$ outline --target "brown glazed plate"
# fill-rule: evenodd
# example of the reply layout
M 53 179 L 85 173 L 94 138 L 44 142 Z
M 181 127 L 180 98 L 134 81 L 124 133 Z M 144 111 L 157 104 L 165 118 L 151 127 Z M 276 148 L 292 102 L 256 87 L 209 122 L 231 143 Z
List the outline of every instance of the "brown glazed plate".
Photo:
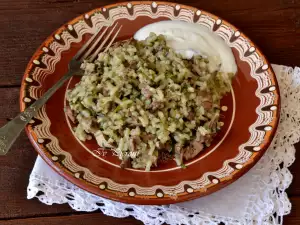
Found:
M 238 71 L 234 79 L 232 92 L 222 99 L 222 120 L 225 124 L 211 146 L 203 151 L 195 158 L 185 163 L 186 169 L 176 166 L 175 161 L 166 159 L 161 162 L 158 167 L 149 172 L 133 169 L 121 169 L 119 166 L 120 160 L 110 152 L 99 148 L 94 140 L 82 143 L 75 138 L 71 129 L 70 124 L 64 112 L 66 90 L 72 87 L 79 81 L 79 77 L 74 77 L 57 91 L 26 128 L 30 140 L 41 157 L 56 171 L 72 183 L 90 192 L 103 197 L 127 203 L 140 204 L 169 204 L 194 199 L 214 192 L 236 180 L 250 169 L 262 156 L 272 140 L 278 124 L 280 109 L 280 98 L 276 78 L 268 62 L 260 51 L 245 35 L 232 25 L 218 17 L 202 10 L 180 4 L 165 2 L 140 1 L 120 3 L 98 8 L 76 18 L 61 27 L 48 37 L 35 53 L 29 63 L 23 78 L 20 96 L 21 112 L 37 99 L 66 73 L 68 69 L 68 63 L 85 41 L 102 25 L 110 25 L 117 22 L 124 25 L 119 35 L 119 40 L 131 38 L 135 32 L 144 26 L 151 23 L 164 20 L 180 20 L 192 23 L 197 23 L 211 30 L 222 38 L 232 48 L 238 67 Z

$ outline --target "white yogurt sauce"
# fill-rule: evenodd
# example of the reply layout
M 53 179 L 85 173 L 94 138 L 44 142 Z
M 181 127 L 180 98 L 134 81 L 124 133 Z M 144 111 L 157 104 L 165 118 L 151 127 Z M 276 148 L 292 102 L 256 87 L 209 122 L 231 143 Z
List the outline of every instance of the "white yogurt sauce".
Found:
M 158 35 L 161 34 L 165 36 L 167 41 L 167 45 L 172 48 L 177 52 L 181 54 L 187 58 L 191 58 L 193 55 L 198 54 L 208 58 L 209 62 L 209 68 L 210 72 L 220 69 L 220 72 L 231 73 L 237 73 L 237 67 L 234 56 L 230 48 L 223 39 L 212 32 L 205 27 L 198 24 L 189 23 L 181 21 L 162 21 L 160 22 L 152 23 L 142 28 L 135 33 L 134 39 L 139 40 L 144 40 L 148 37 L 151 32 L 153 32 Z

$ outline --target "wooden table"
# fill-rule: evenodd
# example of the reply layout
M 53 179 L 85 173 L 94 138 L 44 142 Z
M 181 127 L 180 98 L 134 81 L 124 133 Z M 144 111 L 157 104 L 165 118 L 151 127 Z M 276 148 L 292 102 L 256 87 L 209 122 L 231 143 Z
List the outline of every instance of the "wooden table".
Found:
M 6 123 L 7 119 L 16 116 L 19 110 L 19 92 L 20 82 L 26 65 L 34 51 L 51 32 L 69 20 L 87 11 L 114 2 L 110 0 L 20 0 L 0 0 L 0 66 L 1 70 L 0 77 L 0 125 Z M 257 44 L 272 63 L 283 64 L 293 66 L 300 65 L 300 0 L 253 0 L 249 1 L 233 0 L 189 0 L 185 1 L 177 1 L 209 11 L 227 20 L 239 28 Z M 73 211 L 68 205 L 58 205 L 48 206 L 41 203 L 36 199 L 32 200 L 26 200 L 26 189 L 28 182 L 28 178 L 37 155 L 23 132 L 20 137 L 6 157 L 0 157 L 0 215 L 1 225 L 55 225 L 61 223 L 65 225 L 116 224 L 128 225 L 143 224 L 133 218 L 119 219 L 105 216 L 100 212 L 86 213 Z M 300 175 L 295 175 L 300 169 L 299 158 L 290 169 L 295 176 L 292 184 L 287 191 L 293 205 L 292 213 L 284 218 L 284 224 L 300 225 Z M 300 157 L 299 150 L 295 157 Z M 297 147 L 300 150 L 300 143 Z

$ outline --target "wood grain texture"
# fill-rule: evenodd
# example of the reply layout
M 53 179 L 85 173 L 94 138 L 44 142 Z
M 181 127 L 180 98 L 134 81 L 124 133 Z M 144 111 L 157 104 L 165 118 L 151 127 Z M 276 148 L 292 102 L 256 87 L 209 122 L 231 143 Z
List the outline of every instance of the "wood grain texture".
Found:
M 298 197 L 291 197 L 290 200 L 291 200 L 292 208 L 290 215 L 284 217 L 283 224 L 286 225 L 299 225 L 300 223 L 300 217 L 299 213 L 300 209 L 300 198 Z
M 26 188 L 28 184 L 28 179 L 37 155 L 24 131 L 13 146 L 10 152 L 4 157 L 0 157 L 0 219 L 19 217 L 38 216 L 61 213 L 69 213 L 73 211 L 66 205 L 57 205 L 49 206 L 42 204 L 36 200 L 26 200 Z M 18 101 L 19 95 L 19 88 L 0 88 L 0 94 L 1 98 L 0 103 L 0 126 L 7 122 L 6 118 L 14 117 L 19 111 Z
M 126 225 L 142 225 L 143 223 L 131 217 L 123 218 L 115 218 L 107 216 L 103 216 L 103 214 L 99 213 L 89 213 L 87 214 L 76 215 L 60 216 L 51 217 L 37 218 L 30 218 L 11 220 L 3 221 L 2 220 L 1 225 L 56 225 L 60 224 L 67 225 L 93 225 L 97 224 L 106 225 L 115 225 L 119 224 Z
M 287 191 L 288 195 L 291 196 L 299 196 L 300 198 L 300 178 L 299 174 L 300 168 L 300 143 L 299 143 L 295 145 L 296 149 L 296 159 L 295 164 L 294 162 L 290 168 L 290 170 L 293 176 L 293 181 L 288 190 Z M 300 212 L 300 207 L 299 210 Z
M 0 0 L 0 27 L 1 31 L 0 40 L 0 91 L 0 125 L 4 124 L 7 118 L 15 117 L 19 110 L 18 102 L 19 92 L 18 85 L 20 85 L 21 78 L 28 61 L 36 49 L 48 35 L 60 26 L 75 17 L 94 8 L 119 1 L 105 0 L 22 0 Z M 216 0 L 212 1 L 198 0 L 177 1 L 178 2 L 193 6 L 213 13 L 233 24 L 247 35 L 259 46 L 270 62 L 294 66 L 300 64 L 300 0 L 254 0 L 250 1 L 228 0 Z M 99 212 L 88 214 L 75 212 L 68 205 L 56 205 L 48 206 L 41 203 L 36 199 L 32 200 L 26 200 L 26 189 L 28 182 L 28 178 L 35 160 L 36 154 L 24 133 L 20 137 L 6 157 L 0 157 L 0 221 L 0 225 L 47 225 L 62 224 L 69 225 L 110 224 L 133 225 L 142 223 L 133 218 L 119 219 L 106 216 Z M 292 213 L 284 218 L 284 225 L 300 225 L 300 178 L 297 174 L 300 169 L 300 163 L 298 158 L 291 168 L 294 178 L 293 182 L 288 191 L 293 206 Z M 300 158 L 300 143 L 297 147 L 296 157 Z

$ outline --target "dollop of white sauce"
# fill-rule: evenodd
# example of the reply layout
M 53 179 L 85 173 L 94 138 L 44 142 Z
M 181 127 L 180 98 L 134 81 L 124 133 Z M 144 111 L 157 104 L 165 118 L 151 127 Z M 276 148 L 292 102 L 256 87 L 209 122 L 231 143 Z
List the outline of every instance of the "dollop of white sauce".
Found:
M 237 67 L 234 56 L 230 48 L 223 39 L 215 34 L 207 28 L 201 25 L 197 24 L 180 21 L 173 21 L 163 21 L 150 24 L 142 28 L 135 33 L 134 39 L 139 40 L 145 40 L 149 35 L 152 32 L 158 35 L 161 34 L 165 36 L 168 46 L 172 48 L 178 53 L 179 53 L 186 58 L 190 58 L 194 55 L 200 55 L 208 58 L 209 62 L 209 68 L 210 72 L 218 70 L 221 72 L 232 73 L 237 73 Z

